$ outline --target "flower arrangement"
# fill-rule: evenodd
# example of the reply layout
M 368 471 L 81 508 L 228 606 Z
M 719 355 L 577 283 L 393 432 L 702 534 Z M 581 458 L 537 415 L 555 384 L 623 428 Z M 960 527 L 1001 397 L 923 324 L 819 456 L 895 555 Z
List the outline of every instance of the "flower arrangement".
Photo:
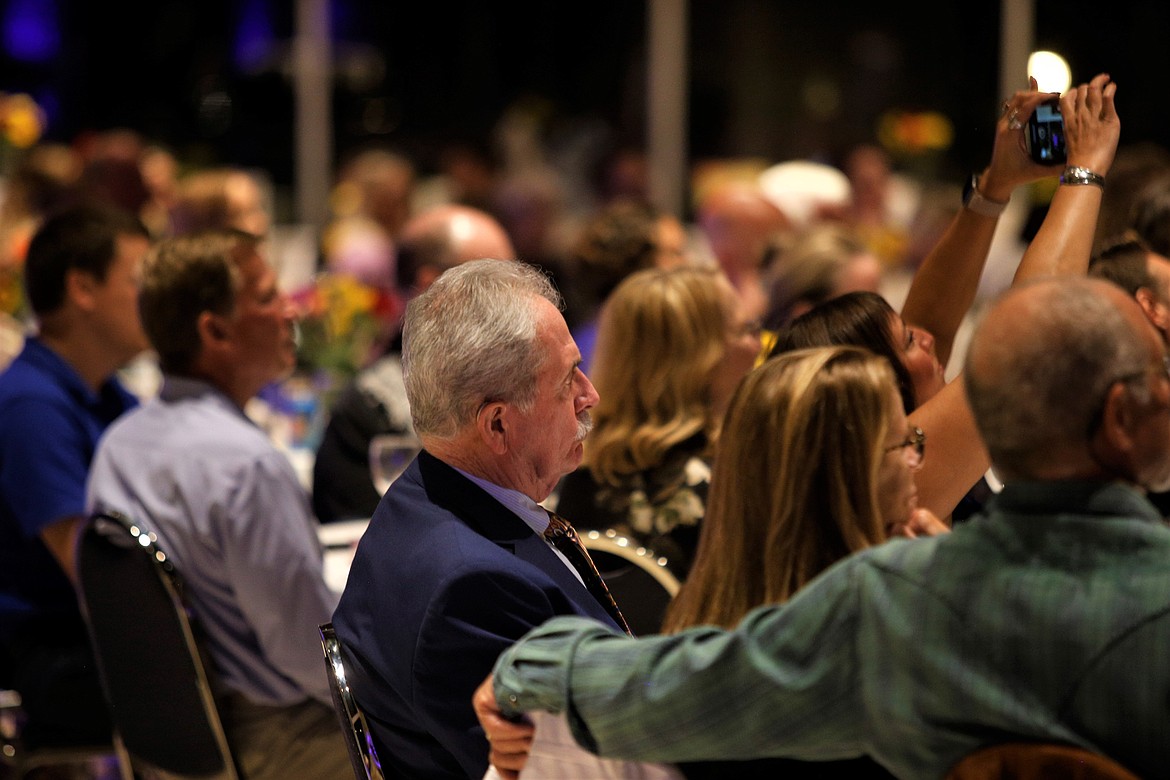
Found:
M 388 291 L 370 286 L 345 273 L 323 272 L 315 277 L 312 282 L 291 296 L 300 313 L 300 336 L 299 361 L 302 369 L 313 372 L 323 371 L 343 380 L 351 377 L 380 354 L 394 334 L 402 308 L 401 300 Z
M 950 147 L 954 138 L 954 129 L 949 119 L 938 112 L 926 111 L 904 111 L 895 110 L 884 113 L 879 121 L 878 137 L 882 145 L 895 156 L 915 156 L 944 151 Z

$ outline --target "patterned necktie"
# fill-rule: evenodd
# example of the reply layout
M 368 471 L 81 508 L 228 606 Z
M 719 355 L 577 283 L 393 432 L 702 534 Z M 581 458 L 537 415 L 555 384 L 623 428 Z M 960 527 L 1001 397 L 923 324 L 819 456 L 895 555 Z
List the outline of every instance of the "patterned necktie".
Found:
M 622 614 L 591 558 L 572 525 L 567 520 L 549 511 L 550 523 L 542 536 L 564 555 L 580 575 L 587 589 L 626 633 L 633 635 Z

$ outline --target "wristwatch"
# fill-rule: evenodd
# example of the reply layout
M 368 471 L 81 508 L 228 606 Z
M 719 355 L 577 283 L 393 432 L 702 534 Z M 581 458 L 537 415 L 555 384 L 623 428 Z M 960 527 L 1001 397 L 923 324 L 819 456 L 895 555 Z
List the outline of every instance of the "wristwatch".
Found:
M 999 217 L 1007 207 L 1008 203 L 995 201 L 985 197 L 978 189 L 978 174 L 972 174 L 968 179 L 964 187 L 962 198 L 963 207 L 983 216 L 994 218 Z
M 1094 185 L 1103 189 L 1105 186 L 1105 177 L 1098 174 L 1087 168 L 1080 166 L 1069 166 L 1065 168 L 1060 177 L 1060 184 L 1077 185 Z

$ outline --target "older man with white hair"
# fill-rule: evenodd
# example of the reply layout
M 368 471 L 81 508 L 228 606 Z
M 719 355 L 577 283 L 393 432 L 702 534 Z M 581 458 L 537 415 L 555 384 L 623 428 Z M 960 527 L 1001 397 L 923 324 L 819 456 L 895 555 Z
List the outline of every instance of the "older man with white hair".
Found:
M 597 392 L 579 368 L 580 354 L 559 311 L 560 298 L 544 275 L 520 263 L 480 259 L 448 270 L 409 306 L 404 329 L 403 364 L 406 389 L 422 452 L 383 497 L 361 541 L 334 622 L 347 653 L 350 680 L 359 705 L 364 709 L 383 767 L 405 776 L 481 778 L 488 766 L 488 745 L 471 709 L 470 696 L 499 653 L 531 628 L 556 615 L 588 615 L 617 628 L 621 615 L 572 548 L 564 552 L 548 532 L 562 523 L 538 505 L 579 462 Z

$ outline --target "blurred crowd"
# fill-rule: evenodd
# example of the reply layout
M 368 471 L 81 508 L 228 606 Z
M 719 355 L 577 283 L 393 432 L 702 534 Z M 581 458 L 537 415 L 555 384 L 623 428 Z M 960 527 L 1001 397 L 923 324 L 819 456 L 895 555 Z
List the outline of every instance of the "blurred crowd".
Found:
M 764 170 L 762 164 L 708 163 L 696 167 L 689 213 L 655 215 L 648 199 L 646 159 L 638 149 L 621 149 L 587 162 L 567 161 L 543 146 L 530 121 L 504 118 L 492 153 L 471 145 L 452 145 L 428 171 L 403 152 L 386 148 L 363 149 L 343 156 L 330 197 L 329 222 L 305 232 L 283 231 L 296 220 L 277 211 L 282 199 L 266 171 L 196 164 L 126 129 L 91 133 L 68 144 L 43 141 L 9 158 L 0 203 L 0 312 L 19 318 L 24 314 L 18 275 L 29 237 L 44 217 L 74 203 L 109 203 L 140 217 L 156 239 L 226 225 L 273 238 L 270 249 L 287 286 L 304 287 L 317 271 L 346 275 L 392 299 L 382 303 L 377 316 L 394 320 L 414 284 L 398 261 L 402 231 L 410 218 L 443 203 L 479 208 L 499 221 L 521 259 L 550 273 L 566 297 L 566 318 L 575 330 L 595 320 L 600 302 L 626 272 L 653 264 L 718 265 L 733 284 L 753 319 L 784 317 L 807 295 L 806 304 L 837 289 L 878 289 L 883 274 L 913 269 L 938 236 L 938 217 L 920 207 L 925 184 L 892 171 L 890 157 L 874 144 L 855 148 L 839 167 L 798 160 Z M 347 365 L 351 371 L 370 361 L 393 334 L 393 323 Z M 840 229 L 835 243 L 819 231 L 827 223 Z M 660 218 L 660 232 L 650 236 L 642 223 Z M 782 257 L 816 256 L 817 260 L 781 261 Z
M 1027 158 L 1019 123 L 1046 96 L 1023 90 L 1004 102 L 987 164 L 966 187 L 910 178 L 878 143 L 857 145 L 836 161 L 705 162 L 693 168 L 686 214 L 672 214 L 651 201 L 646 157 L 637 149 L 616 149 L 583 164 L 545 146 L 531 117 L 505 116 L 489 153 L 474 145 L 451 146 L 430 169 L 397 148 L 367 148 L 342 155 L 323 225 L 297 225 L 266 171 L 195 164 L 128 130 L 30 146 L 5 172 L 0 203 L 0 361 L 13 385 L 40 351 L 56 352 L 63 362 L 89 351 L 85 323 L 108 316 L 71 288 L 53 306 L 24 293 L 26 258 L 46 255 L 58 217 L 97 205 L 139 220 L 111 231 L 134 237 L 142 270 L 130 275 L 153 354 L 120 374 L 146 406 L 93 422 L 77 455 L 79 478 L 90 466 L 86 511 L 109 501 L 157 520 L 164 545 L 177 550 L 214 641 L 212 656 L 240 698 L 233 706 L 309 704 L 316 730 L 335 738 L 315 652 L 304 636 L 333 615 L 338 596 L 324 585 L 313 523 L 373 518 L 372 533 L 406 535 L 365 545 L 338 610 L 340 635 L 368 662 L 357 673 L 376 716 L 375 739 L 411 768 L 477 776 L 488 767 L 484 731 L 472 719 L 469 690 L 511 640 L 555 614 L 591 614 L 561 605 L 524 626 L 458 633 L 508 607 L 462 593 L 475 608 L 432 629 L 471 658 L 457 683 L 439 680 L 433 702 L 404 705 L 391 678 L 415 672 L 387 659 L 401 636 L 384 637 L 370 619 L 400 628 L 420 613 L 459 607 L 460 588 L 443 578 L 467 561 L 433 566 L 425 554 L 383 565 L 443 522 L 472 550 L 489 534 L 439 494 L 482 490 L 546 539 L 564 514 L 580 529 L 618 534 L 656 553 L 683 588 L 655 630 L 677 633 L 706 624 L 730 629 L 759 605 L 785 603 L 839 561 L 899 537 L 943 537 L 981 511 L 1001 487 L 992 464 L 1041 479 L 1019 463 L 994 412 L 1028 400 L 996 401 L 989 375 L 1027 384 L 997 347 L 1024 349 L 1002 314 L 985 332 L 972 402 L 955 376 L 966 355 L 964 330 L 985 302 L 1012 285 L 1017 300 L 1124 300 L 1091 285 L 1026 288 L 1030 279 L 1091 274 L 1119 284 L 1170 344 L 1170 150 L 1121 147 L 1110 79 L 1102 74 L 1069 97 L 1069 166 L 1062 171 Z M 1151 451 L 1093 440 L 1069 456 L 1078 476 L 1166 489 Z M 376 446 L 387 438 L 414 447 L 405 482 L 446 486 L 413 492 L 377 470 Z M 419 593 L 394 581 L 399 566 L 418 567 L 417 580 L 453 588 L 449 602 L 386 619 Z M 239 560 L 200 559 L 204 515 L 220 520 L 220 505 L 231 507 L 222 523 Z M 906 756 L 872 753 L 844 767 L 858 776 L 883 777 Z M 503 311 L 534 319 L 532 343 L 513 353 Z M 1130 425 L 1108 394 L 1089 433 Z M 282 562 L 303 598 L 285 600 L 264 571 Z M 295 636 L 251 614 L 256 603 L 304 629 Z M 121 350 L 93 370 L 92 392 L 108 384 Z M 725 776 L 726 764 L 685 767 L 689 777 Z M 255 531 L 273 506 L 281 507 L 272 537 Z M 274 751 L 256 742 L 252 761 L 266 767 Z M 105 270 L 66 276 L 108 286 Z M 1055 366 L 1064 353 L 1050 348 L 1036 360 Z M 1140 343 L 1145 331 L 1135 326 L 1116 338 Z M 78 520 L 81 507 L 39 521 Z M 629 628 L 611 599 L 613 629 Z M 235 412 L 244 410 L 261 425 L 263 438 Z M 398 517 L 428 521 L 406 534 Z M 1110 364 L 1092 369 L 1132 381 Z M 769 762 L 760 772 L 802 770 Z M 854 747 L 825 757 L 858 759 Z
M 405 152 L 388 147 L 366 148 L 341 155 L 325 225 L 299 225 L 277 206 L 285 202 L 266 171 L 192 162 L 128 129 L 89 133 L 69 144 L 42 141 L 9 158 L 0 199 L 0 365 L 15 357 L 31 318 L 21 288 L 21 267 L 30 237 L 46 216 L 80 203 L 108 203 L 139 217 L 155 240 L 224 226 L 265 237 L 264 251 L 298 310 L 300 347 L 296 376 L 263 393 L 250 409 L 284 447 L 296 449 L 305 477 L 318 447 L 332 450 L 329 407 L 363 370 L 371 387 L 381 358 L 400 349 L 400 327 L 406 304 L 449 267 L 477 255 L 476 245 L 446 252 L 463 240 L 444 206 L 493 223 L 502 238 L 481 245 L 483 252 L 520 260 L 547 272 L 564 297 L 564 316 L 582 353 L 582 368 L 605 386 L 618 369 L 594 365 L 604 302 L 636 271 L 685 267 L 715 269 L 733 293 L 718 316 L 760 336 L 766 352 L 777 330 L 819 304 L 853 290 L 875 292 L 900 309 L 914 273 L 938 242 L 960 206 L 959 184 L 920 180 L 899 171 L 891 155 L 874 141 L 848 149 L 834 165 L 819 161 L 707 160 L 693 166 L 686 214 L 671 214 L 650 204 L 646 155 L 631 146 L 587 153 L 548 146 L 536 119 L 517 109 L 503 116 L 492 138 L 473 144 L 451 144 L 425 168 Z M 1170 153 L 1159 146 L 1121 147 L 1097 229 L 1097 245 L 1131 227 L 1156 251 L 1169 250 L 1163 215 L 1170 205 Z M 1046 207 L 1053 190 L 1037 184 L 1001 220 L 975 304 L 1004 289 L 1027 243 L 1029 226 Z M 643 363 L 664 361 L 679 345 L 662 343 L 663 354 L 636 351 L 628 356 L 630 380 L 603 397 L 603 421 L 620 409 L 640 420 L 646 415 L 627 406 L 632 381 L 678 383 L 676 373 L 648 380 Z M 371 438 L 381 433 L 410 433 L 409 415 L 401 410 L 393 423 L 384 417 L 385 393 L 377 416 L 348 447 L 355 471 Z M 148 357 L 123 370 L 123 377 L 140 397 L 155 393 L 160 378 Z M 694 453 L 704 452 L 722 411 L 718 401 L 702 412 L 707 422 L 686 428 Z M 612 486 L 622 481 L 607 463 L 604 431 L 586 453 L 594 475 Z M 375 499 L 371 496 L 342 514 L 368 515 Z M 323 520 L 338 519 L 323 498 L 315 499 Z M 611 326 L 620 343 L 632 323 Z M 642 288 L 625 293 L 638 300 L 651 293 Z M 647 463 L 623 468 L 645 475 Z M 706 396 L 708 389 L 697 386 L 686 392 Z
M 692 169 L 686 214 L 671 214 L 649 202 L 647 157 L 635 147 L 586 152 L 547 145 L 537 119 L 518 109 L 504 115 L 490 140 L 448 146 L 425 167 L 402 150 L 369 147 L 341 155 L 324 225 L 301 225 L 278 206 L 285 202 L 266 171 L 192 162 L 128 129 L 90 133 L 69 144 L 43 141 L 8 157 L 0 196 L 0 365 L 13 358 L 32 319 L 21 288 L 21 269 L 29 238 L 46 216 L 83 202 L 113 205 L 140 218 L 154 240 L 225 226 L 266 238 L 263 250 L 298 310 L 300 347 L 297 376 L 263 393 L 252 409 L 283 446 L 304 450 L 329 449 L 329 408 L 345 386 L 364 372 L 369 386 L 383 357 L 397 353 L 405 305 L 446 269 L 477 254 L 474 245 L 443 253 L 477 231 L 457 224 L 443 208 L 462 208 L 474 219 L 488 219 L 502 235 L 481 248 L 541 268 L 564 295 L 564 316 L 581 351 L 583 370 L 606 386 L 625 370 L 630 377 L 604 396 L 601 420 L 627 412 L 642 421 L 646 410 L 631 412 L 626 400 L 635 382 L 667 384 L 680 381 L 676 373 L 648 380 L 644 364 L 696 346 L 663 343 L 659 356 L 638 349 L 623 358 L 636 369 L 595 363 L 604 303 L 637 271 L 686 267 L 714 270 L 718 275 L 693 286 L 730 285 L 718 317 L 732 329 L 759 333 L 765 353 L 779 329 L 819 304 L 852 291 L 875 292 L 900 309 L 914 273 L 938 243 L 960 206 L 959 184 L 919 180 L 899 171 L 891 155 L 875 141 L 846 150 L 835 164 L 809 160 L 701 160 Z M 1170 151 L 1149 145 L 1120 150 L 1095 237 L 1098 246 L 1130 227 L 1155 251 L 1170 251 L 1164 216 L 1170 204 Z M 991 248 L 974 306 L 1004 289 L 1053 190 L 1039 184 L 1012 203 Z M 711 447 L 723 403 L 717 400 L 684 429 L 695 454 Z M 605 424 L 585 454 L 593 475 L 612 487 L 621 481 L 606 454 Z M 139 396 L 155 393 L 159 379 L 149 358 L 122 372 Z M 352 459 L 378 433 L 410 431 L 409 414 L 368 425 L 353 446 Z M 641 304 L 653 293 L 646 280 L 624 294 Z M 611 342 L 621 342 L 634 324 L 611 324 Z M 373 498 L 344 511 L 368 516 Z M 647 463 L 628 461 L 621 468 L 645 475 Z M 686 392 L 707 398 L 710 388 L 695 386 Z M 339 518 L 319 503 L 324 521 Z

